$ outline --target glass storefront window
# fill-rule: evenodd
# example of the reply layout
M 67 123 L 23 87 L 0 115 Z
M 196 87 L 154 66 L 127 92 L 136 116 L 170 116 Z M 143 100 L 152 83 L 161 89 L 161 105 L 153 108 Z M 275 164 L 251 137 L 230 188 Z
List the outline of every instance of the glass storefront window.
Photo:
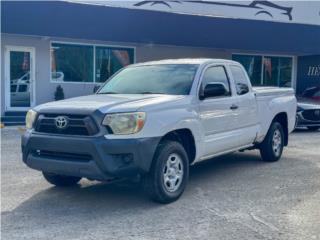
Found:
M 292 87 L 292 58 L 290 57 L 265 56 L 248 55 L 235 54 L 232 58 L 236 61 L 240 62 L 246 70 L 250 78 L 251 82 L 253 86 L 267 86 Z
M 243 65 L 246 70 L 251 81 L 252 85 L 261 85 L 261 81 L 262 67 L 261 68 L 262 60 L 262 56 L 241 55 L 233 55 L 233 60 L 240 62 Z
M 24 51 L 10 51 L 10 60 L 9 58 L 10 64 L 10 107 L 30 107 L 30 93 L 29 89 L 30 81 L 30 72 L 31 68 L 30 63 L 31 59 L 30 52 Z
M 120 69 L 134 62 L 133 55 L 133 49 L 120 49 L 104 47 L 96 47 L 96 55 L 95 53 L 96 59 L 96 69 L 95 67 L 96 72 L 95 81 L 98 82 L 104 82 L 111 76 Z
M 87 46 L 71 44 L 52 43 L 51 50 L 51 65 L 52 76 L 63 75 L 63 77 L 57 78 L 52 78 L 53 81 L 76 82 L 93 82 L 93 46 Z
M 282 57 L 267 57 L 267 56 L 263 58 L 263 68 L 264 70 L 263 85 L 270 86 L 291 87 L 292 64 L 292 58 Z
M 134 61 L 134 52 L 132 48 L 122 48 L 104 47 L 89 45 L 68 44 L 62 43 L 52 43 L 51 48 L 51 77 L 52 81 L 61 82 L 95 82 L 100 83 L 104 82 L 112 75 L 121 68 L 133 63 Z

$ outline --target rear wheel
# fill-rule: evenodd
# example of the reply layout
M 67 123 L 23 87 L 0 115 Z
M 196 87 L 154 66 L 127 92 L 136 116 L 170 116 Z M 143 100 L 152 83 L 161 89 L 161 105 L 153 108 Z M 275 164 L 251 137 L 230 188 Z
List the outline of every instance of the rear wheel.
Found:
M 313 131 L 317 131 L 320 127 L 316 126 L 311 126 L 307 127 L 309 129 L 307 130 Z
M 178 199 L 182 194 L 186 186 L 189 174 L 189 166 L 187 153 L 181 144 L 177 142 L 173 141 L 164 141 L 158 147 L 153 160 L 152 166 L 149 173 L 144 177 L 144 183 L 145 189 L 147 193 L 154 201 L 162 203 L 169 203 L 174 201 Z
M 55 174 L 46 172 L 43 172 L 43 175 L 46 180 L 50 183 L 54 185 L 63 187 L 64 186 L 69 186 L 76 185 L 81 179 L 81 177 L 66 176 L 62 175 Z
M 261 156 L 264 161 L 271 162 L 278 161 L 281 157 L 283 151 L 284 143 L 284 132 L 282 126 L 279 122 L 273 122 L 263 142 L 261 143 L 260 148 L 260 152 Z

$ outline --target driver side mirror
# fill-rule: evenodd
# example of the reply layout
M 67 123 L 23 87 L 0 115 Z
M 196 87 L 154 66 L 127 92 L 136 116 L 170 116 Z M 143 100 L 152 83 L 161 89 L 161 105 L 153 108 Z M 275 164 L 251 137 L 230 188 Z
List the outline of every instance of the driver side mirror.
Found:
M 200 100 L 203 100 L 207 98 L 215 97 L 226 96 L 228 92 L 224 84 L 216 82 L 212 82 L 214 83 L 209 83 L 206 85 L 205 86 L 203 90 L 200 94 Z

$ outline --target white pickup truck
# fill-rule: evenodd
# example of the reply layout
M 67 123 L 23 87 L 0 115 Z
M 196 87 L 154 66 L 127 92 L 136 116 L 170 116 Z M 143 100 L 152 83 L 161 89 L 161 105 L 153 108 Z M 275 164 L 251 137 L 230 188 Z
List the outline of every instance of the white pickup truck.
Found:
M 243 67 L 238 62 L 215 59 L 180 59 L 178 60 L 165 60 L 131 65 L 121 70 L 113 76 L 93 95 L 74 98 L 40 105 L 27 113 L 26 122 L 27 131 L 22 137 L 23 160 L 29 167 L 42 171 L 46 180 L 55 185 L 62 186 L 77 184 L 83 176 L 91 180 L 108 180 L 116 178 L 139 177 L 151 198 L 159 202 L 168 203 L 178 199 L 186 188 L 189 172 L 189 165 L 220 155 L 246 149 L 259 149 L 263 160 L 272 162 L 280 159 L 283 149 L 288 143 L 288 135 L 295 127 L 296 101 L 293 89 L 267 87 L 253 88 Z

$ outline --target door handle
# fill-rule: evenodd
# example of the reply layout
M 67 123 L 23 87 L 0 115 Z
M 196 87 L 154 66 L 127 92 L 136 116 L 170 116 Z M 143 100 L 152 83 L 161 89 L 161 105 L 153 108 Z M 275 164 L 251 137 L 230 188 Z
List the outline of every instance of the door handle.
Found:
M 234 104 L 232 104 L 230 108 L 231 110 L 235 110 L 238 109 L 238 106 Z

